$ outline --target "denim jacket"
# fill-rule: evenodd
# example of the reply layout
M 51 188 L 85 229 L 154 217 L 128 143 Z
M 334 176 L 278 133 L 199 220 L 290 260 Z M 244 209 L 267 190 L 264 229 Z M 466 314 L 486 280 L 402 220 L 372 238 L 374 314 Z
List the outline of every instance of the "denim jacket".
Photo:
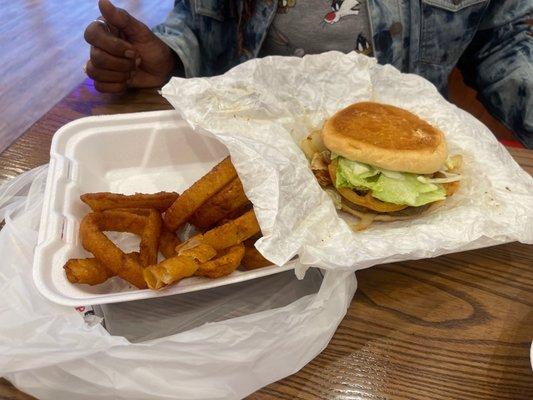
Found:
M 533 0 L 366 0 L 368 5 L 374 53 L 379 63 L 392 65 L 402 71 L 419 74 L 434 83 L 445 94 L 447 79 L 454 66 L 459 66 L 468 82 L 476 86 L 483 102 L 491 112 L 512 130 L 526 147 L 533 148 Z M 185 77 L 208 76 L 222 73 L 236 65 L 257 56 L 277 9 L 278 0 L 255 0 L 253 12 L 244 25 L 242 19 L 243 0 L 177 0 L 165 23 L 155 26 L 154 32 L 177 53 L 183 63 Z

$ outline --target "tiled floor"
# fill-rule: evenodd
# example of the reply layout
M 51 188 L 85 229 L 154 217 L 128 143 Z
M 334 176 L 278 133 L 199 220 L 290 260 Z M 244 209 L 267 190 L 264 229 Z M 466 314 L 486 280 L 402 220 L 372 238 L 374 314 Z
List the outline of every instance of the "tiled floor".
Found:
M 0 2 L 0 152 L 4 149 L 58 101 L 62 98 L 84 79 L 83 67 L 88 57 L 88 46 L 83 39 L 83 32 L 87 24 L 98 16 L 97 0 L 8 0 Z M 163 20 L 172 7 L 173 0 L 117 0 L 116 4 L 128 10 L 133 15 L 151 26 Z

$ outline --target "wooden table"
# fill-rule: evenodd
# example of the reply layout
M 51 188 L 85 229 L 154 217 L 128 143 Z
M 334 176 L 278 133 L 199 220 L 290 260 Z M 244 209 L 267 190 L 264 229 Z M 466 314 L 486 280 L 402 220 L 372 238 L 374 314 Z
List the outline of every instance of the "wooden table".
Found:
M 430 259 L 377 266 L 357 273 L 359 288 L 345 318 L 326 349 L 302 370 L 251 395 L 251 399 L 533 399 L 533 375 L 528 357 L 533 333 L 533 247 L 514 243 L 475 251 L 461 253 Z M 72 120 L 90 115 L 169 109 L 169 104 L 153 91 L 142 91 L 119 97 L 98 94 L 87 80 L 44 116 L 22 137 L 0 156 L 0 181 L 47 162 L 52 135 L 61 126 Z M 0 380 L 0 399 L 31 399 L 4 380 Z M 533 151 L 510 149 L 511 153 L 522 167 L 533 173 Z

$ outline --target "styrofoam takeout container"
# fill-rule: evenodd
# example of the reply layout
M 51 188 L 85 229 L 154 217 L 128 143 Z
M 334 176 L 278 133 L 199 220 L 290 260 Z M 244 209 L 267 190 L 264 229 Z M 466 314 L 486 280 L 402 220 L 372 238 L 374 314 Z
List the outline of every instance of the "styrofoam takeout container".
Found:
M 54 135 L 51 147 L 51 157 L 43 203 L 38 243 L 35 251 L 33 277 L 36 285 L 43 296 L 59 304 L 72 306 L 120 302 L 186 293 L 240 282 L 285 271 L 294 268 L 293 262 L 282 266 L 272 266 L 250 271 L 237 271 L 226 277 L 215 279 L 191 277 L 160 291 L 140 290 L 117 277 L 95 286 L 72 284 L 66 279 L 63 267 L 68 259 L 92 256 L 81 245 L 78 233 L 80 221 L 90 210 L 79 198 L 82 193 L 107 191 L 128 194 L 137 192 L 150 193 L 161 191 L 175 191 L 180 193 L 208 171 L 228 154 L 227 148 L 215 139 L 197 133 L 173 111 L 152 112 L 83 118 L 65 125 Z M 120 234 L 125 237 L 118 245 L 126 251 L 132 251 L 138 244 L 138 239 L 127 238 L 126 234 Z M 113 239 L 121 239 L 116 234 Z

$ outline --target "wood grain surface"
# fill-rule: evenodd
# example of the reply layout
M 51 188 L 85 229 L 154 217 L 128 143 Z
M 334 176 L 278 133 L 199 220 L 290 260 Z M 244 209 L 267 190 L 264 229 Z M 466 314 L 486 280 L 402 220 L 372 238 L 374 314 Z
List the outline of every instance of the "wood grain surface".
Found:
M 344 319 L 326 349 L 302 370 L 249 396 L 248 400 L 293 399 L 420 399 L 502 399 L 525 400 L 533 399 L 533 375 L 529 359 L 529 353 L 533 332 L 533 247 L 513 243 L 494 247 L 422 260 L 383 265 L 357 272 L 359 287 Z M 90 81 L 86 81 L 31 127 L 26 134 L 0 155 L 0 180 L 12 177 L 48 161 L 49 146 L 53 133 L 67 122 L 87 115 L 120 113 L 171 108 L 155 91 L 140 91 L 118 97 L 96 93 Z M 511 154 L 524 169 L 533 174 L 533 150 L 510 149 Z M 0 380 L 0 399 L 20 400 L 32 398 L 15 389 L 5 380 Z
M 85 77 L 83 67 L 88 59 L 89 47 L 83 38 L 85 27 L 100 15 L 97 5 L 97 0 L 27 0 L 23 1 L 1 1 L 0 17 L 0 152 L 4 149 L 55 104 L 82 82 Z M 173 0 L 146 1 L 140 0 L 114 0 L 115 5 L 128 9 L 130 13 L 150 26 L 162 22 L 173 7 Z M 31 90 L 31 96 L 26 94 Z

